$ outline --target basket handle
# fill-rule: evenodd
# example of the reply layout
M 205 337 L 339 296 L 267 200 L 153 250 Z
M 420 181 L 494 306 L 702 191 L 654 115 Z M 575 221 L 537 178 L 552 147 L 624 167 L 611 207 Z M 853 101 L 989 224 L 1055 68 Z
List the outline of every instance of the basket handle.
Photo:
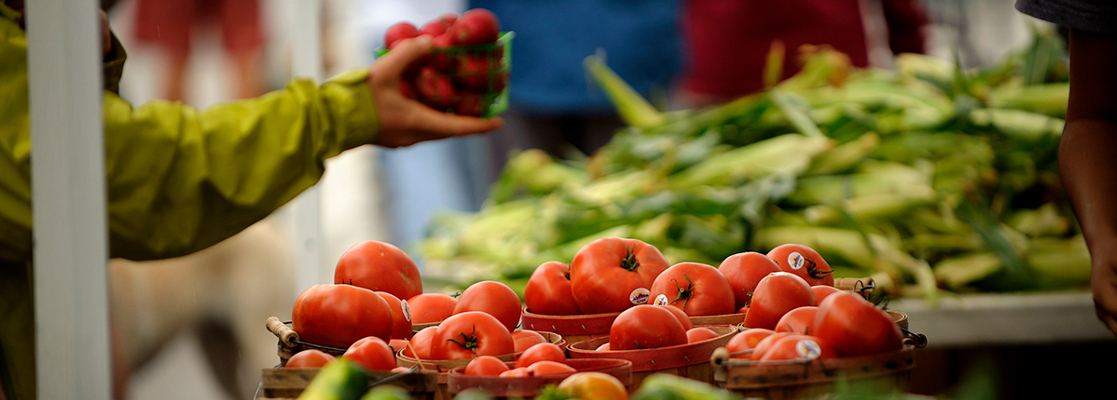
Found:
M 277 317 L 273 316 L 266 319 L 266 327 L 271 332 L 283 343 L 288 346 L 292 347 L 296 346 L 300 338 L 299 337 L 298 333 L 293 330 Z

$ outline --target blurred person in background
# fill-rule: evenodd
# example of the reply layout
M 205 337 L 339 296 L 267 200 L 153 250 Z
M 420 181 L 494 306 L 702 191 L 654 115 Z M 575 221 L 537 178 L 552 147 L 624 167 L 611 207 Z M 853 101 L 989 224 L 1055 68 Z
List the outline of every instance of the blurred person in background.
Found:
M 192 51 L 196 30 L 210 27 L 216 22 L 220 27 L 222 45 L 233 61 L 234 93 L 235 98 L 249 98 L 262 94 L 265 89 L 262 52 L 264 38 L 261 22 L 260 4 L 258 0 L 135 0 L 137 4 L 135 15 L 135 38 L 139 44 L 157 46 L 165 55 L 162 98 L 173 101 L 185 100 L 186 73 Z
M 105 13 L 101 13 L 104 90 L 102 109 L 104 119 L 109 256 L 136 260 L 162 259 L 190 254 L 209 247 L 247 228 L 316 183 L 322 177 L 325 160 L 351 149 L 368 144 L 396 148 L 430 140 L 481 133 L 499 128 L 503 121 L 443 114 L 399 94 L 398 77 L 407 65 L 431 51 L 431 38 L 410 39 L 368 68 L 354 68 L 318 86 L 305 79 L 293 79 L 285 88 L 251 99 L 228 102 L 200 110 L 180 102 L 152 101 L 135 108 L 117 94 L 125 57 L 124 49 L 111 33 Z M 27 47 L 22 0 L 6 0 L 0 7 L 0 118 L 0 242 L 0 388 L 7 400 L 36 399 L 31 200 Z
M 1091 256 L 1092 270 L 1091 281 L 1097 317 L 1117 336 L 1117 200 L 1117 141 L 1117 17 L 1117 3 L 1106 0 L 1016 0 L 1016 7 L 1023 13 L 1069 28 L 1070 90 L 1065 127 L 1060 141 L 1059 154 L 1060 176 L 1079 221 Z
M 685 0 L 683 12 L 683 26 L 687 55 L 679 95 L 686 108 L 699 108 L 724 102 L 764 89 L 764 66 L 774 41 L 781 41 L 785 49 L 782 77 L 787 78 L 798 72 L 801 66 L 798 60 L 800 45 L 828 45 L 848 56 L 854 67 L 870 66 L 870 38 L 866 32 L 868 7 L 862 8 L 863 0 Z M 879 12 L 887 25 L 887 47 L 893 53 L 925 53 L 926 37 L 923 29 L 929 22 L 919 0 L 867 0 L 879 4 Z
M 505 127 L 489 135 L 492 163 L 498 173 L 507 160 L 510 152 L 517 149 L 540 149 L 555 157 L 567 158 L 591 155 L 609 141 L 616 130 L 624 126 L 614 108 L 602 91 L 589 88 L 583 62 L 586 57 L 602 51 L 607 65 L 641 94 L 665 105 L 667 96 L 681 68 L 682 46 L 678 30 L 680 0 L 581 0 L 530 2 L 511 0 L 471 0 L 468 8 L 486 8 L 495 13 L 500 21 L 502 30 L 515 32 L 512 48 L 513 60 L 509 80 L 510 98 Z

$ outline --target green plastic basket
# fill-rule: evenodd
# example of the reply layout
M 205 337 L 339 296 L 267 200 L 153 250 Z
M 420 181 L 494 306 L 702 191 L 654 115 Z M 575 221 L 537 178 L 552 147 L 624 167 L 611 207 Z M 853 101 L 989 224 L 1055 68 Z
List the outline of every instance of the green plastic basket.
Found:
M 512 53 L 512 40 L 514 32 L 503 32 L 494 44 L 466 46 L 458 46 L 447 48 L 433 49 L 427 59 L 427 63 L 448 77 L 460 94 L 453 98 L 440 98 L 436 96 L 421 96 L 420 101 L 441 111 L 456 113 L 456 107 L 438 105 L 443 102 L 457 104 L 468 97 L 475 96 L 480 108 L 480 117 L 491 117 L 501 114 L 507 110 L 509 90 L 507 80 L 510 76 Z M 485 62 L 484 74 L 472 74 L 461 71 L 458 67 L 458 61 L 464 57 L 481 57 Z M 390 50 L 380 47 L 373 52 L 377 58 L 384 56 Z M 414 77 L 403 77 L 413 82 Z

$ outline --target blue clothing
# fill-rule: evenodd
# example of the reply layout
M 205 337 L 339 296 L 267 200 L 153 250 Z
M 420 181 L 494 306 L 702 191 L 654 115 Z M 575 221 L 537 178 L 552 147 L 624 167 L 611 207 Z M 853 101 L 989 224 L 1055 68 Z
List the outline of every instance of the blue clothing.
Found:
M 678 28 L 680 7 L 679 0 L 472 0 L 468 8 L 484 8 L 496 13 L 503 31 L 514 31 L 510 80 L 510 107 L 527 114 L 550 115 L 612 112 L 612 107 L 605 95 L 598 89 L 588 89 L 583 59 L 601 49 L 605 51 L 607 64 L 638 91 L 646 95 L 653 89 L 669 91 L 681 68 L 682 46 Z

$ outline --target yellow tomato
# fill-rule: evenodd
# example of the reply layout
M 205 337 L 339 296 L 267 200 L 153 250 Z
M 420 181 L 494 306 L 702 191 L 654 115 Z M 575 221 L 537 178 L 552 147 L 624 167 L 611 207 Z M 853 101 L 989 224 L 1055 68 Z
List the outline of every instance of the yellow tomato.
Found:
M 582 400 L 628 400 L 628 389 L 622 384 L 620 380 L 613 376 L 602 372 L 582 372 L 573 374 L 565 379 L 559 384 L 558 388 L 566 393 L 570 396 Z

